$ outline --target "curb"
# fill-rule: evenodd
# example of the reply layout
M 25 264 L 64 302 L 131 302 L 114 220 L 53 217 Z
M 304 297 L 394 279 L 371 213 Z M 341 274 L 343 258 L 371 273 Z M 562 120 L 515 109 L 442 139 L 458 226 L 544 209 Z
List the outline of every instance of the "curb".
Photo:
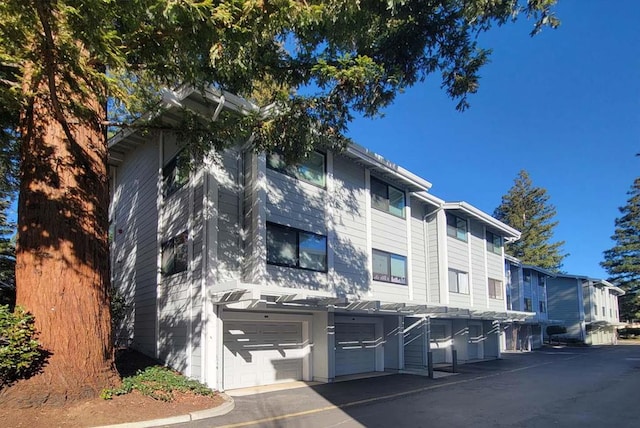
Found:
M 235 402 L 233 398 L 223 393 L 218 393 L 225 401 L 222 405 L 209 409 L 192 412 L 188 414 L 164 418 L 142 421 L 118 424 L 100 426 L 95 428 L 145 428 L 169 425 L 181 423 L 187 423 L 193 421 L 205 419 L 224 415 L 232 411 L 235 407 Z

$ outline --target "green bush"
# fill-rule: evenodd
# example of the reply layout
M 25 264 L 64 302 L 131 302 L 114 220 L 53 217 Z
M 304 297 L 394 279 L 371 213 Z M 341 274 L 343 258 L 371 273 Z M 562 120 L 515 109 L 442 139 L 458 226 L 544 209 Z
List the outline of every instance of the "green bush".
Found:
M 172 401 L 174 398 L 173 391 L 184 392 L 191 392 L 198 395 L 210 396 L 216 393 L 204 385 L 194 380 L 189 379 L 182 375 L 168 368 L 160 366 L 152 366 L 143 370 L 139 370 L 136 375 L 123 378 L 122 385 L 117 388 L 103 390 L 100 396 L 104 399 L 110 399 L 114 396 L 128 394 L 134 389 L 145 395 L 157 400 L 166 401 Z
M 34 317 L 19 307 L 15 308 L 13 312 L 9 311 L 9 306 L 0 306 L 0 387 L 14 382 L 19 379 L 31 376 L 40 368 L 44 354 L 35 338 L 36 334 L 34 323 Z
M 640 336 L 640 328 L 624 328 L 618 330 L 618 333 L 621 338 L 634 338 Z

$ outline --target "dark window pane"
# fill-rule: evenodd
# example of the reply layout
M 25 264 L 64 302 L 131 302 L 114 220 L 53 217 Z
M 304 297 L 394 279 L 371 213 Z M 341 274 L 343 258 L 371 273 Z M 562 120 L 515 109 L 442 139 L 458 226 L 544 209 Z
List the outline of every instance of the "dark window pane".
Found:
M 311 152 L 306 159 L 305 158 L 297 168 L 297 174 L 298 178 L 320 187 L 325 187 L 325 157 L 323 154 L 316 152 Z
M 391 279 L 391 283 L 407 284 L 406 272 L 407 268 L 406 258 L 402 256 L 394 255 L 390 255 Z
M 297 235 L 295 231 L 282 227 L 267 225 L 267 262 L 269 263 L 295 267 L 297 264 Z
M 303 232 L 299 232 L 300 248 L 299 264 L 301 268 L 309 269 L 319 271 L 326 271 L 327 253 L 327 244 L 326 237 L 318 235 Z
M 375 251 L 373 253 L 373 279 L 375 280 L 389 282 L 391 278 L 389 270 L 389 258 L 387 254 Z
M 388 186 L 384 183 L 374 178 L 371 178 L 371 198 L 373 207 L 387 212 L 389 206 L 388 193 Z
M 389 211 L 390 213 L 400 217 L 404 217 L 405 199 L 405 193 L 393 187 L 389 187 L 388 191 L 389 193 Z

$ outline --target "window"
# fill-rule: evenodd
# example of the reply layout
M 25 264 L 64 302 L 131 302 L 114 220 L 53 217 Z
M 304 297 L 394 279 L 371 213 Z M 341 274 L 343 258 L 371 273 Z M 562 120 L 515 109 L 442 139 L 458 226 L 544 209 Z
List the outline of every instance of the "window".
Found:
M 540 301 L 539 304 L 539 309 L 540 313 L 546 313 L 546 303 L 544 301 Z
M 605 317 L 606 317 L 606 310 L 605 306 L 602 306 L 602 316 Z
M 503 285 L 502 281 L 490 278 L 488 280 L 489 293 L 489 297 L 493 299 L 503 300 L 504 299 L 503 294 Z
M 594 315 L 596 315 L 597 317 L 598 313 L 598 309 L 597 305 L 594 305 Z
M 326 236 L 304 231 L 297 229 L 272 223 L 267 223 L 267 263 L 275 265 L 297 268 L 308 270 L 323 272 L 327 272 L 327 240 Z
M 466 220 L 448 213 L 447 214 L 447 235 L 458 239 L 467 242 L 467 222 Z
M 524 304 L 525 308 L 524 308 L 526 312 L 532 312 L 532 302 L 531 298 L 526 298 L 525 296 L 524 300 Z
M 544 287 L 546 283 L 546 276 L 543 274 L 539 274 L 538 283 L 539 286 Z
M 528 284 L 532 283 L 531 282 L 531 272 L 527 270 L 526 269 L 523 273 L 523 281 Z
M 465 272 L 449 269 L 448 273 L 449 283 L 449 291 L 452 292 L 464 294 L 469 294 L 469 289 L 468 274 Z
M 162 260 L 161 271 L 163 275 L 168 276 L 187 270 L 188 262 L 188 236 L 186 231 L 162 243 L 161 247 L 162 253 Z
M 501 255 L 502 253 L 502 246 L 503 244 L 502 237 L 487 231 L 486 234 L 487 250 L 496 254 Z
M 163 173 L 163 188 L 164 196 L 167 197 L 174 193 L 185 185 L 189 179 L 189 159 L 185 150 L 182 150 L 164 166 L 162 173 Z
M 294 165 L 288 165 L 285 161 L 283 155 L 275 153 L 267 155 L 267 167 L 271 169 L 298 179 L 322 188 L 325 188 L 325 178 L 326 174 L 325 163 L 325 155 L 315 151 L 310 153 L 298 163 Z
M 371 201 L 372 207 L 389 213 L 399 217 L 404 218 L 405 200 L 405 192 L 371 176 Z
M 373 264 L 373 279 L 377 281 L 388 282 L 396 284 L 407 284 L 407 261 L 406 257 L 374 249 L 372 252 Z

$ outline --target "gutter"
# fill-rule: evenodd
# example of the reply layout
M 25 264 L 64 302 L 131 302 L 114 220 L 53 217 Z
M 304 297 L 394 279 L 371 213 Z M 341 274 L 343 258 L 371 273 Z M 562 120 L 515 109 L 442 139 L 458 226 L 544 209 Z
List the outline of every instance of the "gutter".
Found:
M 498 220 L 468 203 L 463 201 L 459 202 L 446 202 L 443 208 L 453 210 L 459 210 L 506 234 L 505 239 L 506 237 L 507 242 L 511 242 L 520 239 L 522 233 L 517 230 Z

